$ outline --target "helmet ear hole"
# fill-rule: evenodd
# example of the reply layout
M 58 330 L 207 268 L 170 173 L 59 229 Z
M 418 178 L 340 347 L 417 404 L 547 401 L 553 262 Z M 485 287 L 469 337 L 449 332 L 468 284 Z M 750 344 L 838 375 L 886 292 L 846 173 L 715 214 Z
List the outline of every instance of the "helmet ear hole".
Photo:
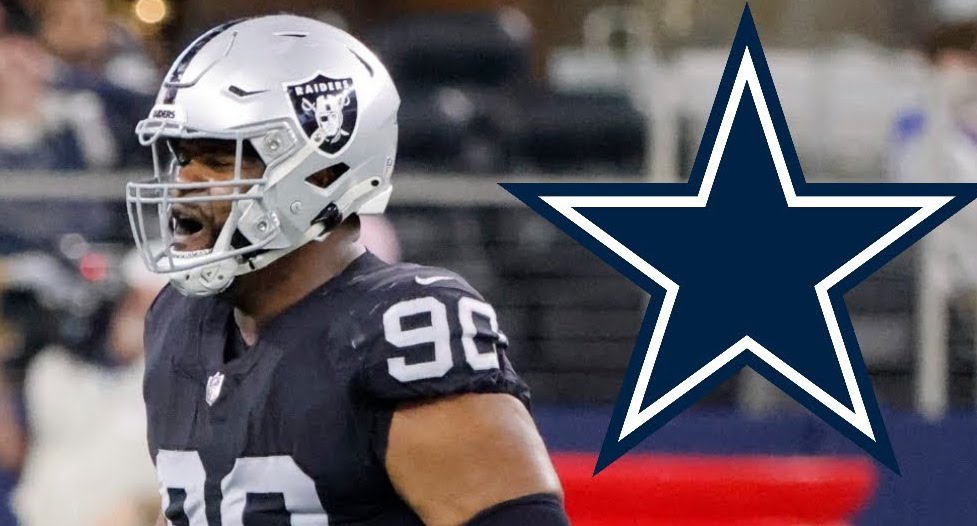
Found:
M 236 229 L 232 237 L 230 244 L 233 249 L 241 249 L 246 248 L 253 244 L 247 238 L 240 230 L 241 229 Z
M 326 188 L 350 169 L 348 165 L 344 163 L 339 163 L 319 171 L 307 177 L 305 181 L 309 184 L 318 188 L 326 189 Z

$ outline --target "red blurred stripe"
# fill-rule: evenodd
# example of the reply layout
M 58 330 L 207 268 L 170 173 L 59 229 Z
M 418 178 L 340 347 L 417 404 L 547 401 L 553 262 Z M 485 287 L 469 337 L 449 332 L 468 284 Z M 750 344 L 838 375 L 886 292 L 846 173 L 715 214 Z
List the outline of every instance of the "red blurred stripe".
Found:
M 778 524 L 839 525 L 854 517 L 865 505 L 876 487 L 877 477 L 875 466 L 864 458 L 807 457 L 730 457 L 630 455 L 620 459 L 596 476 L 591 477 L 597 458 L 590 454 L 553 454 L 553 460 L 564 486 L 568 513 L 576 526 L 610 526 L 640 524 L 699 526 L 720 524 L 727 525 L 769 525 Z

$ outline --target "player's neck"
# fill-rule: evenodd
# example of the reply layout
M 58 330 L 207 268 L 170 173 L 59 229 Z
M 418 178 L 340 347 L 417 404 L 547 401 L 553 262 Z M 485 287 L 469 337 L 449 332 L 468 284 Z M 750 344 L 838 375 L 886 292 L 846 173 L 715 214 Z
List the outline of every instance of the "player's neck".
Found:
M 357 240 L 356 230 L 340 228 L 322 242 L 310 242 L 259 271 L 239 277 L 227 298 L 235 307 L 234 317 L 245 343 L 251 345 L 255 343 L 263 326 L 272 319 L 342 272 L 351 262 L 364 253 L 365 249 Z

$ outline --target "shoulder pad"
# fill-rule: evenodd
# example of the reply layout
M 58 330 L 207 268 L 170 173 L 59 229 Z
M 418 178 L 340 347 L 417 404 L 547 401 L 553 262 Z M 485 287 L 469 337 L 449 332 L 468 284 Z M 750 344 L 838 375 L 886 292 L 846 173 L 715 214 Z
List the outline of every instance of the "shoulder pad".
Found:
M 455 273 L 444 269 L 411 265 L 397 265 L 394 274 L 382 281 L 387 290 L 379 302 L 372 305 L 369 314 L 358 321 L 365 335 L 363 365 L 357 380 L 362 392 L 370 398 L 392 401 L 428 398 L 466 392 L 506 392 L 527 397 L 525 385 L 519 380 L 505 356 L 508 341 L 500 328 L 495 310 L 465 280 Z

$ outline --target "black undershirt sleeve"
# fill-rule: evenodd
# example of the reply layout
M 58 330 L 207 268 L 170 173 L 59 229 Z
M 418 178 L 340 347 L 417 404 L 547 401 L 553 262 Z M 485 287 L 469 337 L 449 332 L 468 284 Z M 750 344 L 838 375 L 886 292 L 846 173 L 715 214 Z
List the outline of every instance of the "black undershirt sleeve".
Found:
M 554 494 L 541 493 L 526 496 L 504 502 L 483 510 L 465 524 L 464 526 L 522 526 L 526 525 L 539 526 L 570 526 L 569 520 L 564 510 L 561 500 Z

